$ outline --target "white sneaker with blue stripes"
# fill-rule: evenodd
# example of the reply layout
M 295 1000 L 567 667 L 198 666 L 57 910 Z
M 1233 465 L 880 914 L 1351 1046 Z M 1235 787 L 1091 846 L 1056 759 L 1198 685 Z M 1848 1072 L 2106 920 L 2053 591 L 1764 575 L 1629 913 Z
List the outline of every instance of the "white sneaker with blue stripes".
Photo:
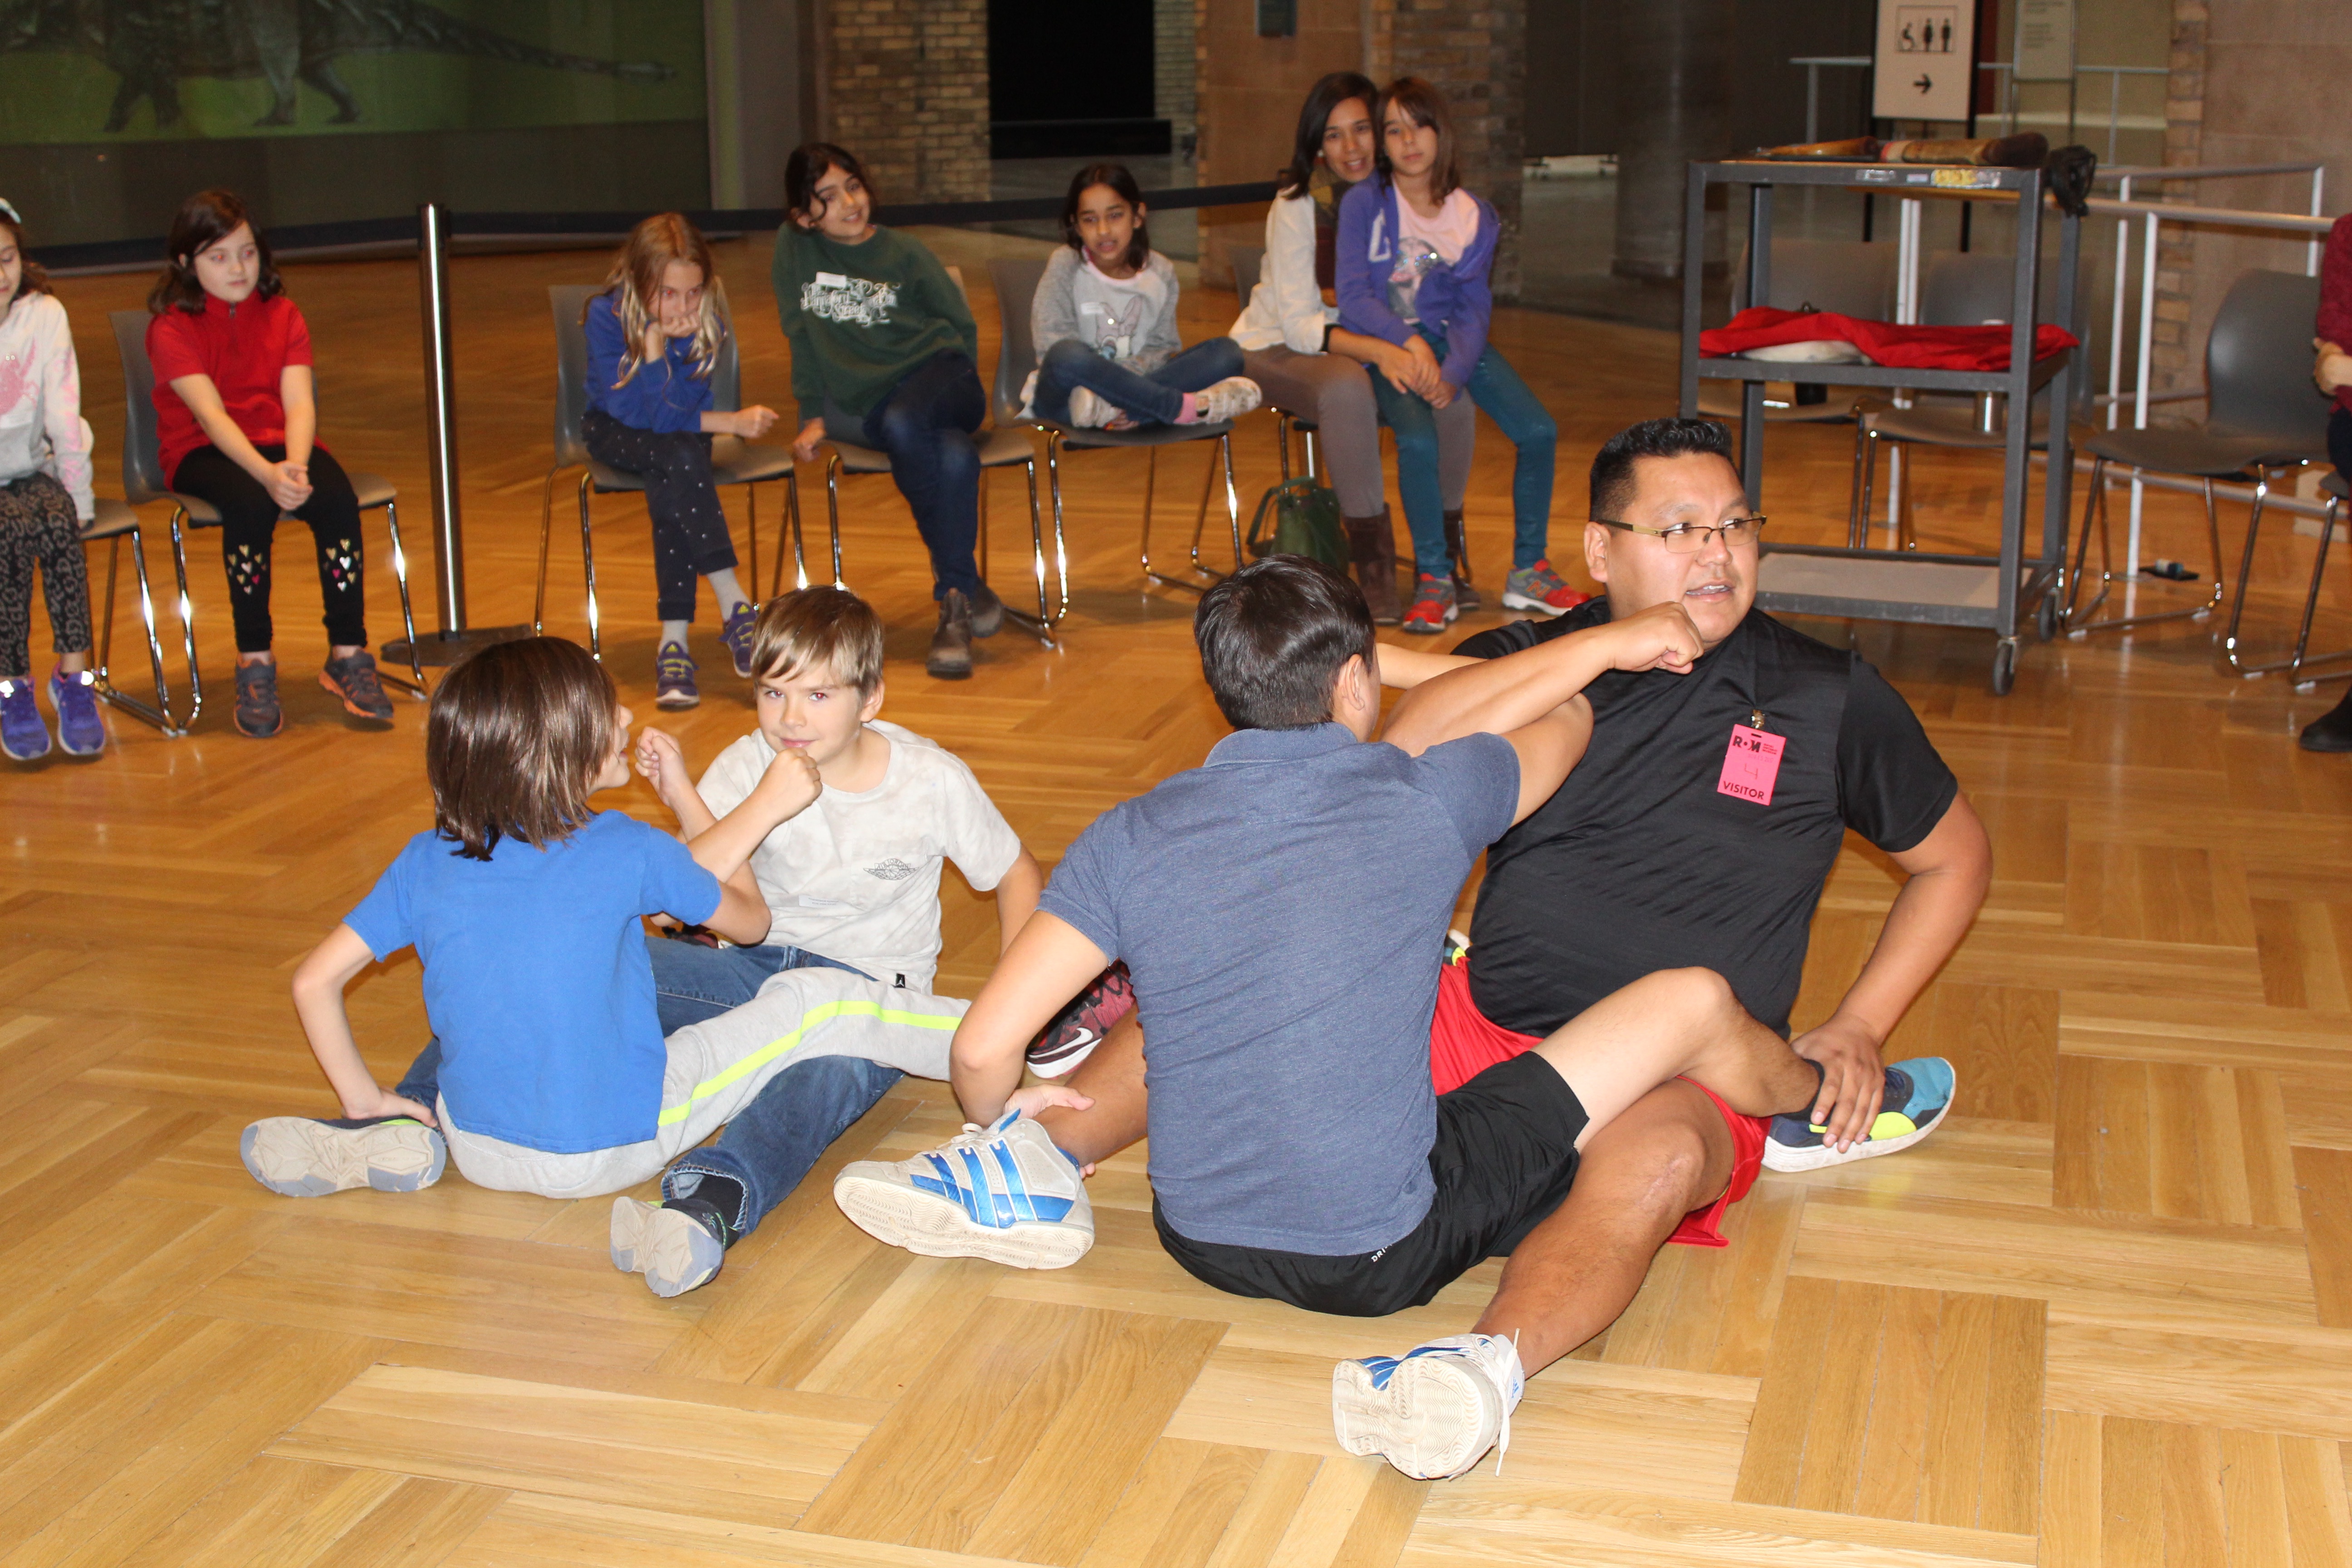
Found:
M 1054 1143 L 1043 1128 L 1014 1111 L 987 1129 L 967 1123 L 961 1134 L 939 1148 L 898 1163 L 858 1162 L 845 1167 L 834 1184 L 835 1201 L 852 1221 L 880 1241 L 929 1257 L 977 1257 L 1020 1268 L 1055 1268 L 1073 1265 L 1090 1248 L 1095 1236 L 1091 1210 L 1080 1171 Z
M 1379 1356 L 1340 1362 L 1332 1374 L 1335 1435 L 1343 1449 L 1359 1456 L 1379 1455 L 1409 1477 L 1424 1479 L 1453 1479 L 1469 1470 L 1489 1448 L 1497 1448 L 1497 1470 L 1509 1441 L 1510 1416 L 1524 1391 L 1525 1379 L 1514 1341 L 1496 1335 L 1471 1333 L 1432 1340 L 1398 1357 Z

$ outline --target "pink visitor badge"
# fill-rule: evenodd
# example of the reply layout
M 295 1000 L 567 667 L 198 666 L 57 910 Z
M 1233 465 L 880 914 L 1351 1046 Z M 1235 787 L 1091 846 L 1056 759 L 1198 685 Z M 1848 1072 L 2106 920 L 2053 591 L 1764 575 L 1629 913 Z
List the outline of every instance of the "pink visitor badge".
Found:
M 1786 738 L 1744 725 L 1734 724 L 1717 792 L 1767 806 L 1771 803 Z

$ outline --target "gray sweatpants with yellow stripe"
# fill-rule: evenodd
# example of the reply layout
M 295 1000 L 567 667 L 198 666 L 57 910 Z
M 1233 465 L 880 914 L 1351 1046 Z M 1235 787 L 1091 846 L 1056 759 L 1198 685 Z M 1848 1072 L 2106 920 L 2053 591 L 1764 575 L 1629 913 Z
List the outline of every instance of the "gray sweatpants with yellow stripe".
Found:
M 619 1192 L 648 1180 L 737 1116 L 778 1073 L 797 1063 L 827 1055 L 858 1056 L 916 1076 L 946 1079 L 953 1033 L 970 1003 L 911 992 L 835 968 L 801 968 L 779 972 L 764 983 L 754 999 L 713 1019 L 679 1029 L 667 1037 L 668 1058 L 656 1136 L 643 1142 L 583 1152 L 550 1153 L 467 1131 L 451 1124 L 445 1103 L 437 1108 L 451 1158 L 468 1181 L 484 1188 L 526 1192 L 569 1201 Z

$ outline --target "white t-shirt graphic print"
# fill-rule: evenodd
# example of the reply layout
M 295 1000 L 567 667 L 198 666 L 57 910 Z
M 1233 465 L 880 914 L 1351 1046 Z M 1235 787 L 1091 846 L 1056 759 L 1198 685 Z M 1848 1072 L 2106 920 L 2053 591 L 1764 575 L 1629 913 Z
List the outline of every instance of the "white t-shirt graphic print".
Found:
M 820 271 L 812 281 L 803 285 L 801 309 L 819 318 L 853 325 L 877 325 L 888 322 L 890 310 L 898 304 L 898 291 L 893 284 Z
M 929 740 L 886 721 L 868 726 L 890 742 L 891 757 L 880 785 L 854 795 L 827 786 L 814 802 L 770 834 L 750 858 L 754 877 L 772 912 L 769 945 L 799 947 L 856 967 L 884 984 L 930 992 L 940 950 L 939 885 L 943 860 L 952 860 L 975 890 L 992 890 L 1020 856 L 1021 842 L 961 760 Z M 723 816 L 747 798 L 776 753 L 756 730 L 722 751 L 698 783 L 701 796 L 714 815 Z
M 1113 279 L 1099 270 L 1090 256 L 1083 256 L 1072 284 L 1082 342 L 1104 357 L 1118 362 L 1133 361 L 1141 352 L 1147 328 L 1165 311 L 1171 282 L 1148 264 L 1128 279 Z

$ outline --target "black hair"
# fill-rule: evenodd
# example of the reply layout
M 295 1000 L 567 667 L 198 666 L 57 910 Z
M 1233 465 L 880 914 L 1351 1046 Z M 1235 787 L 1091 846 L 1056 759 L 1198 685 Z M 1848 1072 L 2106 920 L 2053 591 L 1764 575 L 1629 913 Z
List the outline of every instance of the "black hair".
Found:
M 1080 169 L 1074 176 L 1066 195 L 1061 219 L 1064 240 L 1074 249 L 1084 251 L 1077 226 L 1080 201 L 1087 190 L 1098 184 L 1109 188 L 1139 216 L 1144 207 L 1140 188 L 1130 171 L 1121 163 L 1096 163 Z M 1147 225 L 1139 216 L 1122 265 L 1131 268 L 1142 268 L 1150 251 Z
M 788 157 L 784 177 L 786 211 L 792 219 L 805 217 L 812 227 L 822 217 L 824 203 L 816 194 L 816 187 L 829 169 L 837 169 L 856 181 L 866 192 L 870 205 L 880 205 L 873 181 L 857 157 L 837 144 L 815 141 L 795 148 Z
M 1248 564 L 1206 590 L 1196 611 L 1194 629 L 1205 679 L 1223 716 L 1238 730 L 1285 730 L 1308 727 L 1331 721 L 1335 683 L 1349 658 L 1376 658 L 1374 626 L 1359 585 L 1308 557 L 1276 553 Z
M 1706 419 L 1667 417 L 1642 421 L 1617 433 L 1601 447 L 1591 466 L 1589 517 L 1595 520 L 1619 521 L 1614 514 L 1631 501 L 1635 489 L 1634 464 L 1642 458 L 1667 458 L 1703 454 L 1713 454 L 1736 467 L 1728 428 L 1721 422 Z
M 1306 195 L 1332 110 L 1349 99 L 1360 99 L 1370 115 L 1375 112 L 1380 95 L 1372 81 L 1359 72 L 1339 71 L 1326 74 L 1311 87 L 1300 112 L 1291 161 L 1278 177 L 1277 196 L 1286 199 Z M 1380 144 L 1380 122 L 1374 118 L 1373 129 L 1376 150 Z
M 239 197 L 224 188 L 199 192 L 184 202 L 173 218 L 167 243 L 167 268 L 151 289 L 147 303 L 152 313 L 160 314 L 170 308 L 198 315 L 205 310 L 205 295 L 194 268 L 194 258 L 234 233 L 240 226 L 248 226 L 256 246 L 257 279 L 252 298 L 264 300 L 282 292 L 283 284 L 265 235 Z
M 1392 185 L 1393 172 L 1387 151 L 1385 129 L 1389 110 L 1395 108 L 1412 126 L 1434 130 L 1437 139 L 1436 153 L 1429 176 L 1428 195 L 1432 201 L 1443 204 L 1462 184 L 1457 142 L 1449 104 L 1441 90 L 1422 78 L 1403 76 L 1382 90 L 1373 108 L 1378 136 L 1376 165 L 1381 180 Z

